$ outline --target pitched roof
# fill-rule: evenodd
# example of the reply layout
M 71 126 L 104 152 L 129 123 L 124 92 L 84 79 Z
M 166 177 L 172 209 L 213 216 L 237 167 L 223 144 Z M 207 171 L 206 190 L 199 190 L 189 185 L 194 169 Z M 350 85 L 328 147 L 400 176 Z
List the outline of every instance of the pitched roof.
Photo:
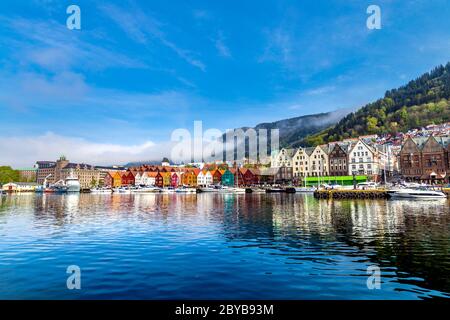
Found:
M 305 153 L 309 156 L 312 154 L 315 149 L 315 147 L 308 147 L 304 149 Z

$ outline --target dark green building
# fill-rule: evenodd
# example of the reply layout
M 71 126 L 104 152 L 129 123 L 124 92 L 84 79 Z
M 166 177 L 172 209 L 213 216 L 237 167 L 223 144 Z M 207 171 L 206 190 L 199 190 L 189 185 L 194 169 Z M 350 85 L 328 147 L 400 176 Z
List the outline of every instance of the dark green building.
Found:
M 227 169 L 223 174 L 221 180 L 222 181 L 222 185 L 227 186 L 234 186 L 234 175 L 231 171 Z

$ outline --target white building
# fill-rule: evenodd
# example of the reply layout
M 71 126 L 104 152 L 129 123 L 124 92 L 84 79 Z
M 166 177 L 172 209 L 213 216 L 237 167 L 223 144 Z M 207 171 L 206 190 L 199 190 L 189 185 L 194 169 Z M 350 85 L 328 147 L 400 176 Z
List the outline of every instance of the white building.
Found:
M 321 146 L 316 146 L 312 152 L 309 157 L 309 171 L 311 176 L 328 176 L 329 174 L 328 148 L 327 144 Z
M 135 186 L 144 185 L 142 181 L 142 179 L 143 173 L 139 172 L 137 172 L 135 176 Z
M 293 176 L 294 178 L 305 177 L 310 175 L 309 166 L 309 159 L 310 155 L 314 149 L 315 148 L 299 148 L 295 153 L 292 159 L 293 167 Z
M 155 186 L 156 184 L 156 179 L 157 173 L 155 172 L 144 172 L 141 179 L 143 185 L 150 186 Z
M 198 174 L 197 179 L 197 185 L 201 186 L 205 186 L 213 184 L 213 177 L 210 171 L 202 171 Z
M 287 167 L 293 167 L 292 159 L 296 151 L 296 149 L 292 149 L 282 148 L 279 152 L 275 152 L 272 156 L 271 166 L 272 168 Z
M 376 149 L 360 139 L 350 148 L 349 155 L 349 175 L 364 175 L 375 176 L 380 174 L 380 159 L 384 155 Z

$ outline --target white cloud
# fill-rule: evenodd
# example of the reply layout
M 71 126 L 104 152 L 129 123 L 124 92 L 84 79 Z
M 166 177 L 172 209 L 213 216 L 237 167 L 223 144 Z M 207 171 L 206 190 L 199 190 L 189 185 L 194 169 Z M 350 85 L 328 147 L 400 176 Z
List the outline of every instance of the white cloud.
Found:
M 328 86 L 324 86 L 308 90 L 304 93 L 307 95 L 320 95 L 332 92 L 333 91 L 337 88 L 336 87 L 332 85 Z
M 141 68 L 149 68 L 146 64 L 140 61 L 136 60 L 109 48 L 93 44 L 87 40 L 98 37 L 95 31 L 90 31 L 86 30 L 82 33 L 72 32 L 65 27 L 65 25 L 52 20 L 44 21 L 19 18 L 12 18 L 4 16 L 0 16 L 0 26 L 9 32 L 10 37 L 1 38 L 12 53 L 14 59 L 21 61 L 21 65 L 30 64 L 39 66 L 53 72 L 57 72 L 70 70 L 74 67 L 81 68 L 90 68 L 96 70 L 112 67 Z
M 227 58 L 229 58 L 231 57 L 231 53 L 229 48 L 226 46 L 224 37 L 222 31 L 221 33 L 220 31 L 218 36 L 214 41 L 215 46 L 220 56 Z
M 164 156 L 170 156 L 170 143 L 160 144 L 156 144 L 151 141 L 146 141 L 140 144 L 121 145 L 117 144 L 93 142 L 82 138 L 62 136 L 49 132 L 43 135 L 23 137 L 19 136 L 5 137 L 0 138 L 0 165 L 29 166 L 40 160 L 53 160 L 58 158 L 59 156 L 64 155 L 72 162 L 88 163 L 94 165 L 101 165 L 124 164 L 131 161 L 148 160 L 159 160 Z
M 194 53 L 188 50 L 181 48 L 173 42 L 169 40 L 166 34 L 162 30 L 162 23 L 149 14 L 144 14 L 142 9 L 134 8 L 127 10 L 114 5 L 109 4 L 100 6 L 100 9 L 124 31 L 131 39 L 140 44 L 149 45 L 152 41 L 156 39 L 164 46 L 168 48 L 178 55 L 182 59 L 193 66 L 198 68 L 203 71 L 207 70 L 205 64 L 197 58 L 196 58 Z

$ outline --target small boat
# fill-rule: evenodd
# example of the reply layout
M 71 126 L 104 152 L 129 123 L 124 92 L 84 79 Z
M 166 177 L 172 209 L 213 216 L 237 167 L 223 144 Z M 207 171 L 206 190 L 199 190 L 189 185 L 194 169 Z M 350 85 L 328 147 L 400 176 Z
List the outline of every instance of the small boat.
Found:
M 97 187 L 99 188 L 94 188 L 90 190 L 90 193 L 93 194 L 110 194 L 112 193 L 112 189 L 103 187 Z
M 161 189 L 157 187 L 153 186 L 140 186 L 132 190 L 132 193 L 157 193 L 161 192 Z
M 284 189 L 280 187 L 271 187 L 266 189 L 266 193 L 281 193 L 285 192 L 285 189 Z
M 316 191 L 316 188 L 314 187 L 294 187 L 296 193 L 312 193 Z
M 182 187 L 180 187 L 176 189 L 175 190 L 176 193 L 196 193 L 196 189 L 194 188 L 192 188 L 184 186 Z
M 246 192 L 249 193 L 266 193 L 266 190 L 263 188 L 253 187 L 251 188 L 246 188 Z
M 374 182 L 362 182 L 364 183 L 359 183 L 356 185 L 356 189 L 362 190 L 375 189 L 378 187 L 378 184 Z
M 113 189 L 114 194 L 115 193 L 122 194 L 131 194 L 131 189 L 126 187 L 120 187 Z
M 231 192 L 234 193 L 246 193 L 246 188 L 234 187 L 235 188 L 230 188 Z
M 200 192 L 215 192 L 219 189 L 217 189 L 211 186 L 206 186 L 208 187 L 201 187 L 197 189 L 199 193 Z
M 168 188 L 163 188 L 162 191 L 162 193 L 170 194 L 171 193 L 175 193 L 175 188 L 171 187 L 166 187 Z
M 447 198 L 447 196 L 444 192 L 432 190 L 429 190 L 425 188 L 413 189 L 409 188 L 405 188 L 403 189 L 398 189 L 390 190 L 389 189 L 388 194 L 391 198 L 395 198 L 399 199 L 401 198 L 408 199 L 440 199 Z
M 231 187 L 226 186 L 222 186 L 218 188 L 215 189 L 220 193 L 231 193 L 233 188 Z

